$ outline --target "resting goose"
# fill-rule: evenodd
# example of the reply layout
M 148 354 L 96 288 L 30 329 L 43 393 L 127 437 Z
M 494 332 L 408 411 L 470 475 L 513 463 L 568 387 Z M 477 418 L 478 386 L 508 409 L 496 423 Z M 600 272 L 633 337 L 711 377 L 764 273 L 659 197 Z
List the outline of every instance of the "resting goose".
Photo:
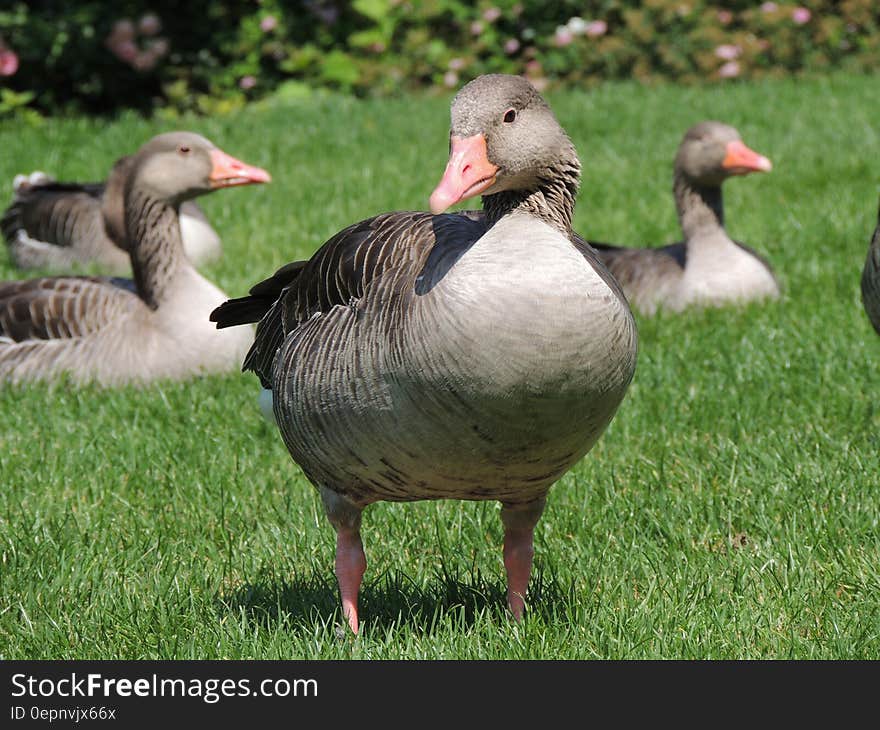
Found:
M 863 270 L 861 281 L 861 286 L 863 305 L 870 321 L 876 331 L 880 334 L 880 211 L 878 211 L 878 223 L 874 231 Z
M 684 236 L 683 242 L 656 248 L 628 248 L 590 241 L 602 260 L 622 286 L 631 304 L 643 314 L 652 315 L 660 308 L 678 312 L 691 305 L 716 306 L 756 299 L 779 297 L 779 286 L 769 264 L 753 250 L 731 239 L 725 230 L 721 186 L 727 177 L 771 170 L 771 162 L 744 145 L 737 130 L 721 122 L 705 121 L 690 128 L 683 138 L 675 160 L 673 188 L 678 215 Z
M 588 246 L 572 242 L 571 221 L 581 168 L 573 145 L 538 92 L 522 77 L 488 74 L 469 83 L 455 97 L 451 112 L 451 152 L 444 176 L 431 197 L 431 213 L 391 212 L 354 224 L 331 238 L 307 261 L 291 263 L 251 290 L 251 296 L 226 303 L 211 316 L 222 327 L 259 320 L 255 342 L 244 363 L 274 394 L 274 414 L 289 452 L 320 493 L 328 519 L 337 532 L 336 569 L 344 615 L 355 634 L 359 629 L 357 598 L 366 564 L 360 533 L 362 510 L 372 502 L 435 499 L 498 500 L 501 504 L 509 608 L 521 618 L 533 557 L 533 533 L 551 486 L 592 448 L 620 405 L 636 368 L 637 334 L 631 311 L 616 283 Z M 485 219 L 442 213 L 449 205 L 482 194 Z
M 239 364 L 253 340 L 250 329 L 218 333 L 208 320 L 211 311 L 226 299 L 226 295 L 198 273 L 183 252 L 177 211 L 183 202 L 216 189 L 270 181 L 268 173 L 232 158 L 201 136 L 183 131 L 159 135 L 145 144 L 132 159 L 126 178 L 113 188 L 120 201 L 112 203 L 108 224 L 121 232 L 116 235 L 129 249 L 134 281 L 95 277 L 59 277 L 0 282 L 0 381 L 52 380 L 66 373 L 76 382 L 94 381 L 109 385 L 163 378 L 182 378 L 196 374 L 227 370 Z
M 40 172 L 15 177 L 13 201 L 4 213 L 0 225 L 14 264 L 21 269 L 43 268 L 58 271 L 70 271 L 74 266 L 93 262 L 113 273 L 130 272 L 130 260 L 127 252 L 114 241 L 110 231 L 105 230 L 104 211 L 107 204 L 106 190 L 115 180 L 124 180 L 132 158 L 128 156 L 116 161 L 106 183 L 72 183 L 58 182 Z M 217 259 L 221 253 L 220 239 L 195 201 L 185 201 L 180 208 L 180 227 L 185 252 L 194 264 L 199 265 Z

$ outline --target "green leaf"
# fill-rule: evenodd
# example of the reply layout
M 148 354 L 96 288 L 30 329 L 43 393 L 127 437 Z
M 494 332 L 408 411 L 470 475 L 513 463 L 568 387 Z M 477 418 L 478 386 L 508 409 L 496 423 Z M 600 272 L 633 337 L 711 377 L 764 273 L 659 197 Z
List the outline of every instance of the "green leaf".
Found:
M 349 45 L 356 48 L 366 48 L 378 43 L 382 43 L 387 44 L 389 39 L 388 34 L 377 28 L 361 31 L 352 34 L 349 38 Z
M 280 84 L 274 93 L 274 97 L 280 100 L 299 100 L 307 98 L 313 95 L 313 88 L 302 82 L 293 80 L 289 80 Z
M 322 77 L 326 80 L 337 83 L 343 86 L 350 86 L 356 83 L 359 78 L 359 70 L 357 65 L 348 54 L 338 51 L 332 51 L 325 56 L 322 63 L 321 72 Z
M 391 6 L 389 0 L 354 0 L 352 6 L 358 13 L 379 23 L 388 15 Z
M 16 92 L 8 88 L 0 89 L 0 102 L 4 107 L 11 108 L 25 106 L 34 99 L 35 94 L 31 91 Z

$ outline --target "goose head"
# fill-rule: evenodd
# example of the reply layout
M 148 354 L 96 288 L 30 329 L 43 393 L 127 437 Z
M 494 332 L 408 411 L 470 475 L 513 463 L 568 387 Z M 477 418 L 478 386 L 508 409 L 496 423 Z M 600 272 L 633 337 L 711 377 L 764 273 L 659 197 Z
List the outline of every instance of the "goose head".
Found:
M 554 176 L 553 170 L 562 164 L 579 172 L 579 164 L 574 146 L 539 93 L 524 77 L 499 74 L 490 74 L 476 78 L 461 89 L 452 101 L 449 160 L 442 179 L 430 197 L 430 210 L 437 215 L 452 205 L 478 195 L 488 196 L 507 191 L 530 191 L 539 188 L 543 180 Z
M 207 139 L 194 133 L 178 131 L 158 135 L 143 145 L 133 157 L 126 189 L 138 188 L 154 199 L 175 205 L 221 188 L 269 182 L 271 178 L 268 172 L 240 161 L 224 152 Z
M 718 187 L 728 177 L 748 174 L 752 172 L 768 172 L 773 168 L 770 160 L 747 147 L 742 141 L 740 134 L 734 127 L 715 121 L 704 121 L 693 126 L 685 134 L 678 151 L 675 162 L 675 169 L 696 185 L 702 187 Z

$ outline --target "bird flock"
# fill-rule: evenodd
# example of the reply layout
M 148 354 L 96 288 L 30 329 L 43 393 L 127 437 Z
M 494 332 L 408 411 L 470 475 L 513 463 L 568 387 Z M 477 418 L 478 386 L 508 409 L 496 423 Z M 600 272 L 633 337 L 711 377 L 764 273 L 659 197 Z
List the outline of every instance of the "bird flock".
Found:
M 673 191 L 683 240 L 639 249 L 583 239 L 571 227 L 581 171 L 576 149 L 543 97 L 522 77 L 486 74 L 465 85 L 452 100 L 449 161 L 429 202 L 430 212 L 389 212 L 352 224 L 332 237 L 308 260 L 291 262 L 233 299 L 201 275 L 196 266 L 220 254 L 220 239 L 194 200 L 220 188 L 270 183 L 270 173 L 232 157 L 200 135 L 181 131 L 158 135 L 116 162 L 105 184 L 62 183 L 42 173 L 17 176 L 1 226 L 13 262 L 22 269 L 51 270 L 55 275 L 0 283 L 0 379 L 11 384 L 66 377 L 111 386 L 242 369 L 255 373 L 287 451 L 319 492 L 328 520 L 336 532 L 335 566 L 343 614 L 352 632 L 359 632 L 358 595 L 367 564 L 360 531 L 363 509 L 377 501 L 457 499 L 500 501 L 508 606 L 515 620 L 522 616 L 533 559 L 533 534 L 552 485 L 591 449 L 616 414 L 636 370 L 638 337 L 631 306 L 644 315 L 779 297 L 779 284 L 767 260 L 726 233 L 721 188 L 726 178 L 772 170 L 771 160 L 747 147 L 734 127 L 710 120 L 687 129 L 674 160 Z M 871 323 L 880 334 L 880 220 L 861 276 L 863 303 Z M 130 278 L 74 275 L 74 267 L 85 262 Z M 451 206 L 481 196 L 482 209 L 447 214 Z

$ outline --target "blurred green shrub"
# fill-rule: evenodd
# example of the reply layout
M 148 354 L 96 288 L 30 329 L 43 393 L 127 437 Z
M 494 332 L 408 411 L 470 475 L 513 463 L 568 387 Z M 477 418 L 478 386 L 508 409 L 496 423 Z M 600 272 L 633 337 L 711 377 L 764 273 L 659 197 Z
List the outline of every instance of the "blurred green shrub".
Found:
M 874 70 L 880 67 L 880 3 L 875 0 L 801 0 L 795 3 L 685 0 L 547 0 L 350 0 L 121 0 L 111 3 L 100 0 L 6 0 L 0 11 L 0 81 L 10 94 L 0 112 L 21 109 L 22 98 L 41 111 L 77 110 L 102 113 L 121 108 L 220 111 L 275 92 L 299 94 L 311 87 L 328 87 L 362 95 L 391 94 L 414 88 L 452 89 L 481 72 L 525 73 L 539 87 L 558 84 L 591 85 L 607 79 L 670 80 L 689 83 L 839 69 Z

